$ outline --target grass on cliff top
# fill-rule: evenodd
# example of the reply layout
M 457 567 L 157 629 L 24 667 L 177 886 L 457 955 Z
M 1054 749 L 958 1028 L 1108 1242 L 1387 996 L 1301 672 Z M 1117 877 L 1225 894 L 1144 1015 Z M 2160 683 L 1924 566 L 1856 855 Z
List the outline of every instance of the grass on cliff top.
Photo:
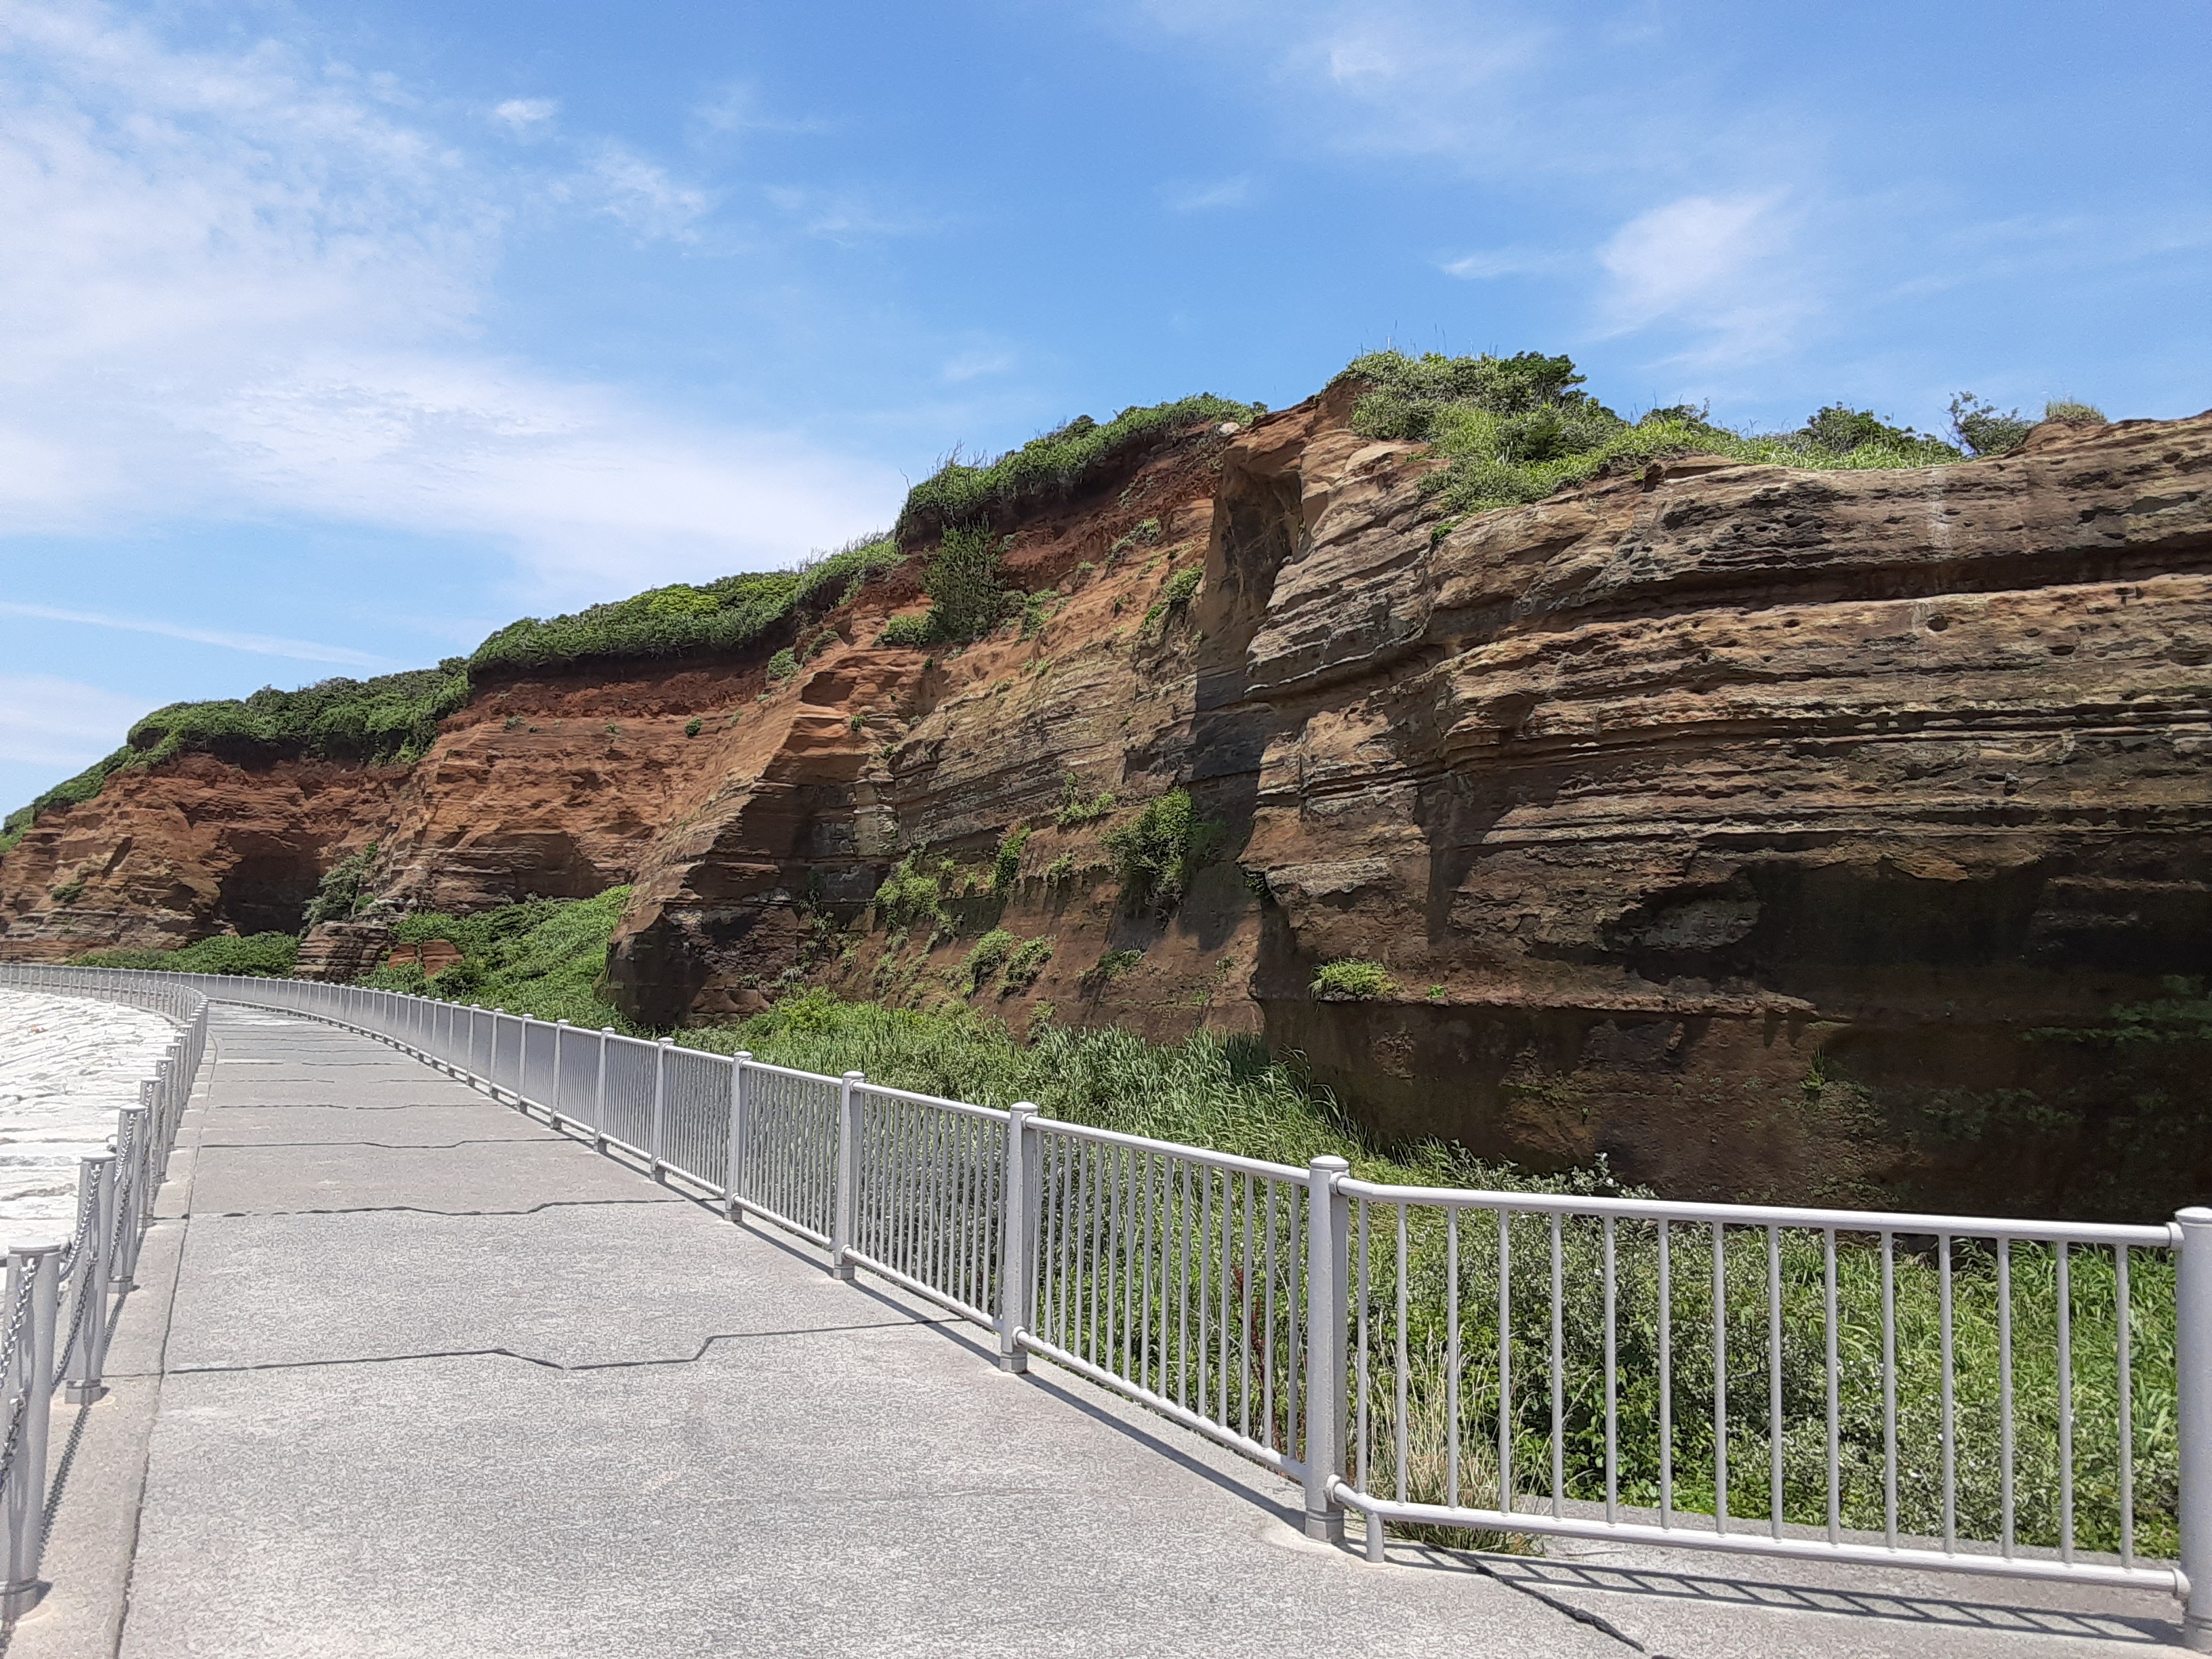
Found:
M 957 453 L 936 472 L 912 488 L 897 520 L 895 533 L 902 544 L 909 544 L 954 524 L 1002 517 L 1028 501 L 1067 496 L 1136 445 L 1191 427 L 1232 421 L 1249 423 L 1264 408 L 1205 393 L 1160 404 L 1126 409 L 1103 424 L 1085 415 L 984 465 L 963 460 Z
M 877 535 L 857 541 L 839 552 L 792 570 L 733 575 L 701 585 L 676 584 L 550 619 L 522 618 L 489 637 L 467 660 L 471 669 L 542 669 L 593 661 L 651 659 L 692 653 L 734 651 L 761 639 L 796 614 L 828 608 L 854 596 L 868 578 L 899 565 L 902 557 L 890 538 Z
M 1840 404 L 1824 406 L 1796 430 L 1774 434 L 1744 433 L 1711 423 L 1704 409 L 1681 405 L 1654 410 L 1632 424 L 1581 389 L 1583 380 L 1570 358 L 1529 352 L 1510 357 L 1420 356 L 1386 350 L 1358 357 L 1338 379 L 1364 382 L 1368 389 L 1355 405 L 1352 424 L 1364 436 L 1430 443 L 1449 464 L 1424 480 L 1422 487 L 1452 519 L 1541 499 L 1565 485 L 1586 480 L 1608 467 L 1696 453 L 1722 454 L 1741 461 L 1806 468 L 1861 470 L 1923 466 L 1964 460 L 1966 453 L 1956 446 Z
M 118 772 L 155 766 L 190 749 L 244 763 L 303 757 L 370 763 L 412 763 L 434 740 L 439 721 L 465 704 L 470 690 L 464 660 L 455 657 L 432 669 L 409 671 L 361 680 L 337 677 L 290 692 L 267 686 L 243 699 L 175 703 L 155 710 L 131 726 L 123 746 L 9 816 L 0 833 L 0 854 L 13 848 L 46 809 L 90 800 Z

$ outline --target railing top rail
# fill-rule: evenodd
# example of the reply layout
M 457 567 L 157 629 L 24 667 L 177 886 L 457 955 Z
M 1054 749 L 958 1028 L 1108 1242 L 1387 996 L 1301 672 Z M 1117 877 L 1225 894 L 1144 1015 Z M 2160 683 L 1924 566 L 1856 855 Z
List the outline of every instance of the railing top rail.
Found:
M 1346 1176 L 1334 1184 L 1344 1195 L 1381 1202 L 1571 1216 L 1617 1217 L 1651 1220 L 1764 1227 L 1791 1227 L 1854 1233 L 1949 1236 L 1954 1237 L 2154 1249 L 2176 1249 L 2178 1242 L 2171 1227 L 1762 1206 L 1459 1189 L 1375 1183 Z
M 1007 1111 L 870 1082 L 858 1085 L 860 1091 L 874 1097 L 935 1108 L 960 1115 L 1002 1122 L 1011 1116 Z
M 1119 1146 L 1284 1182 L 1304 1182 L 1310 1175 L 1308 1170 L 1178 1143 L 1173 1143 L 1039 1116 L 1033 1125 L 1041 1133 Z
M 783 1066 L 750 1058 L 744 1064 L 749 1072 L 759 1072 L 799 1080 L 842 1085 L 842 1079 L 839 1077 L 813 1073 L 797 1068 Z M 727 1061 L 732 1057 L 715 1056 Z

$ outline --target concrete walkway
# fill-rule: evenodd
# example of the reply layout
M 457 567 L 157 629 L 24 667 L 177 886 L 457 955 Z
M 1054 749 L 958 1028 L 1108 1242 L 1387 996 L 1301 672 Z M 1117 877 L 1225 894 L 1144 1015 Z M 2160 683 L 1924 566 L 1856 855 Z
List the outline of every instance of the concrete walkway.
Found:
M 593 1656 L 1500 1654 L 1523 1659 L 1758 1654 L 2156 1655 L 2172 1628 L 2172 1604 L 2146 1596 L 2082 1606 L 1980 1581 L 1934 1581 L 1844 1606 L 1818 1583 L 1713 1558 L 1670 1564 L 1465 1558 L 1395 1547 L 1389 1569 L 1303 1540 L 1290 1486 L 1052 1370 L 1006 1378 L 975 1332 L 895 1295 L 831 1281 L 814 1251 L 738 1226 L 383 1046 L 313 1023 L 227 1008 L 114 1349 L 115 1395 L 55 1425 L 69 1477 L 46 1569 L 56 1589 L 15 1631 L 9 1659 L 67 1656 Z

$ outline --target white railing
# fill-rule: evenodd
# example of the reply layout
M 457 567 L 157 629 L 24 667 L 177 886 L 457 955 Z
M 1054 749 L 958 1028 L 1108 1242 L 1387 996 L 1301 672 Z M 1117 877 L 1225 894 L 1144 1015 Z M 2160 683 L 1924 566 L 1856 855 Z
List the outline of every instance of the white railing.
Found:
M 0 1522 L 5 1527 L 5 1580 L 0 1583 L 0 1620 L 11 1620 L 38 1601 L 47 1587 L 38 1577 L 52 1510 L 59 1494 L 49 1486 L 49 1433 L 53 1393 L 58 1387 L 70 1404 L 88 1405 L 105 1395 L 104 1367 L 116 1311 L 133 1285 L 142 1243 L 206 1045 L 208 998 L 189 985 L 152 982 L 153 976 L 94 981 L 75 970 L 0 969 L 0 981 L 128 1004 L 162 1014 L 180 1028 L 152 1078 L 141 1082 L 139 1104 L 119 1109 L 113 1151 L 81 1158 L 75 1221 L 70 1238 L 10 1243 L 7 1252 L 5 1334 L 0 1340 Z
M 212 998 L 304 1013 L 380 1037 L 718 1201 L 825 1247 L 839 1277 L 865 1269 L 993 1331 L 1006 1369 L 1046 1358 L 1302 1483 L 1310 1533 L 1337 1538 L 1353 1511 L 1379 1561 L 1389 1525 L 1619 1539 L 1622 1541 L 2167 1589 L 2185 1598 L 2187 1644 L 2212 1651 L 2212 1210 L 2188 1209 L 2166 1226 L 2119 1226 L 1389 1187 L 1359 1180 L 1336 1158 L 1299 1169 L 1042 1119 L 1026 1102 L 1004 1111 L 823 1075 L 424 998 L 318 982 L 12 967 L 0 979 L 112 991 L 150 981 L 187 982 Z

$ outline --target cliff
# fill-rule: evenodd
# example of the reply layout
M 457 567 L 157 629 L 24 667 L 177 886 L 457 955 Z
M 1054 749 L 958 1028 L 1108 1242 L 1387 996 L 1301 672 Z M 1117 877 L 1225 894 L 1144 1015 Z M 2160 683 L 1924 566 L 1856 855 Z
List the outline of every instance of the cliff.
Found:
M 624 1008 L 653 1024 L 727 1017 L 802 979 L 858 995 L 917 998 L 969 996 L 1018 1025 L 1037 1012 L 1173 1036 L 1198 1025 L 1251 1030 L 1297 1051 L 1375 1127 L 1543 1164 L 1609 1156 L 1617 1172 L 1675 1194 L 2146 1213 L 2212 1186 L 2200 985 L 2211 963 L 2211 419 L 2039 428 L 2010 455 L 1953 465 L 1820 471 L 1685 454 L 1612 471 L 1527 505 L 1441 519 L 1426 447 L 1359 435 L 1343 387 L 1284 413 L 1188 431 L 1006 517 L 1006 579 L 1030 596 L 1024 619 L 961 650 L 884 646 L 884 624 L 923 604 L 915 563 L 854 586 L 788 676 L 759 648 L 661 661 L 486 673 L 411 767 L 281 760 L 241 768 L 200 753 L 111 777 L 94 799 L 46 811 L 0 866 L 0 954 L 34 957 L 297 924 L 323 871 L 374 842 L 371 888 L 392 909 L 453 909 L 635 884 L 608 974 Z M 1179 787 L 1210 825 L 1178 902 L 1133 896 L 1104 839 Z M 1390 988 L 1356 1000 L 1316 994 L 1316 970 L 1347 958 L 1380 963 Z

